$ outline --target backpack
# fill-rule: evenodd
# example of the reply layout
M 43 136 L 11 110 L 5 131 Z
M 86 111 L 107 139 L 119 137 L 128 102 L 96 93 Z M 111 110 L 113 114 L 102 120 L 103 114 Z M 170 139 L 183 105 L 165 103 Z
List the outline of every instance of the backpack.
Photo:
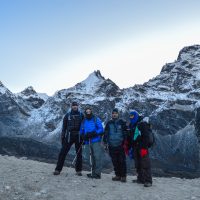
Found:
M 69 131 L 73 131 L 74 129 L 76 130 L 77 128 L 77 132 L 80 128 L 80 127 L 83 117 L 83 115 L 80 111 L 76 114 L 78 115 L 73 116 L 72 113 L 73 112 L 69 112 L 65 115 L 67 115 L 67 122 L 68 120 L 67 125 L 68 123 L 67 127 L 68 132 Z
M 68 121 L 71 120 L 72 116 L 71 110 L 70 112 L 67 112 L 68 119 L 67 117 Z M 79 116 L 81 120 L 83 117 L 83 116 L 82 112 L 78 111 L 79 112 Z
M 146 136 L 147 134 L 148 137 L 147 142 L 148 140 L 148 148 L 151 148 L 155 143 L 155 135 L 151 127 L 152 127 L 149 121 L 149 117 L 145 117 L 142 121 L 147 123 L 148 124 L 148 128 Z
M 155 143 L 155 135 L 151 128 L 151 126 L 149 123 L 148 136 L 148 148 L 151 148 Z

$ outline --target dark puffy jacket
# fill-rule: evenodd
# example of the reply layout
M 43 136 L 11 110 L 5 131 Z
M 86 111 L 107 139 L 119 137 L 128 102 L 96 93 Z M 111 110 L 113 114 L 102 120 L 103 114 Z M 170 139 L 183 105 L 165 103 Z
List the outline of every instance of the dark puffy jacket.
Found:
M 126 122 L 121 119 L 116 119 L 118 120 L 110 120 L 106 125 L 105 129 L 104 136 L 103 140 L 105 144 L 107 144 L 112 147 L 122 146 L 126 138 L 127 131 Z
M 62 130 L 62 134 L 65 135 L 67 131 L 67 134 L 72 134 L 76 133 L 75 134 L 79 133 L 80 128 L 81 124 L 82 121 L 84 117 L 82 113 L 79 111 L 73 111 L 69 112 L 64 116 Z

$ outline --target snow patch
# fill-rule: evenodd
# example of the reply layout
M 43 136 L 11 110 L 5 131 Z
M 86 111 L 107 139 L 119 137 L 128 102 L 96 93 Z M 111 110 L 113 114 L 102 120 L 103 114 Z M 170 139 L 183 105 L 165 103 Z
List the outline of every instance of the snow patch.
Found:
M 95 93 L 96 89 L 106 80 L 98 73 L 100 72 L 96 71 L 92 73 L 85 79 L 85 80 L 80 83 L 77 84 L 73 87 L 68 89 L 69 93 L 71 91 L 75 91 L 81 93 L 87 94 L 91 94 Z

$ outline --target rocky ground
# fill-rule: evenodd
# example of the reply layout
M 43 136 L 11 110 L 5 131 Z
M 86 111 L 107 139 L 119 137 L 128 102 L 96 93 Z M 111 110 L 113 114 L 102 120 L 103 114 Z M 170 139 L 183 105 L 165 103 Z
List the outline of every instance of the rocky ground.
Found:
M 142 185 L 135 184 L 131 181 L 137 177 L 129 176 L 127 183 L 115 182 L 111 181 L 112 174 L 102 174 L 102 179 L 98 180 L 88 179 L 86 176 L 87 172 L 83 172 L 83 177 L 77 177 L 74 172 L 74 169 L 64 167 L 63 172 L 58 176 L 53 176 L 52 173 L 55 167 L 55 164 L 49 164 L 36 161 L 28 160 L 25 158 L 18 159 L 14 157 L 4 156 L 0 156 L 0 200 L 62 200 L 66 199 L 75 200 L 101 200 L 99 199 L 108 200 L 127 200 L 131 199 L 140 200 L 145 200 L 149 199 L 154 200 L 195 200 L 200 199 L 200 178 L 194 179 L 166 178 L 153 178 L 153 187 L 146 188 Z

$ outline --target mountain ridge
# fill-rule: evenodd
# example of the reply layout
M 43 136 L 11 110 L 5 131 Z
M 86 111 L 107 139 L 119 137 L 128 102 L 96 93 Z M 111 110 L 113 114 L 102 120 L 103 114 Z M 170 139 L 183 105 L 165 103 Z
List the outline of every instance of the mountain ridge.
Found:
M 32 106 L 34 101 L 29 101 L 21 96 L 14 94 L 10 92 L 8 96 L 0 93 L 0 111 L 7 111 L 9 107 L 15 107 L 14 112 L 8 112 L 6 120 L 0 116 L 0 120 L 1 126 L 0 131 L 0 135 L 28 137 L 47 143 L 53 144 L 59 146 L 59 137 L 61 130 L 63 117 L 70 108 L 71 101 L 77 101 L 80 105 L 80 109 L 83 110 L 89 105 L 91 105 L 95 114 L 99 116 L 105 124 L 111 117 L 112 108 L 116 107 L 119 109 L 121 118 L 128 120 L 128 116 L 129 110 L 134 109 L 138 110 L 141 115 L 149 116 L 156 136 L 156 146 L 150 152 L 152 159 L 156 160 L 162 163 L 163 167 L 167 166 L 167 170 L 184 170 L 182 171 L 193 170 L 200 171 L 199 144 L 200 132 L 199 134 L 200 106 L 199 100 L 200 94 L 200 45 L 193 46 L 185 47 L 180 51 L 177 59 L 172 63 L 168 63 L 163 66 L 160 74 L 142 85 L 137 85 L 124 89 L 120 89 L 112 80 L 104 78 L 99 70 L 93 72 L 83 81 L 70 88 L 57 91 L 54 95 L 49 97 L 36 107 Z M 19 116 L 17 120 L 12 120 L 12 116 Z M 17 122 L 17 130 L 9 127 L 14 127 Z M 9 104 L 4 102 L 10 102 Z

